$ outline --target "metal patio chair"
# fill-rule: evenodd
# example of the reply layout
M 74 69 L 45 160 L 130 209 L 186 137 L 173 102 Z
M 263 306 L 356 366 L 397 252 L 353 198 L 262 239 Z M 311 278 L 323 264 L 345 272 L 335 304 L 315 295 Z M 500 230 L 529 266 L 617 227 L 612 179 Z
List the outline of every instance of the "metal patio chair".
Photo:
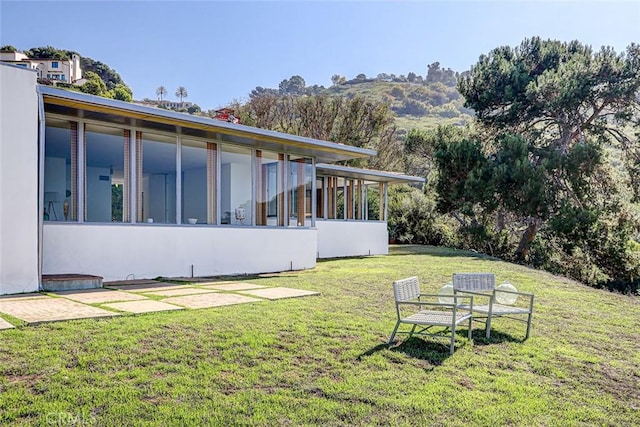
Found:
M 454 293 L 470 294 L 476 296 L 478 301 L 487 300 L 487 304 L 476 303 L 473 307 L 462 306 L 459 308 L 469 308 L 473 311 L 474 320 L 486 323 L 486 337 L 490 338 L 492 319 L 498 317 L 503 317 L 527 323 L 525 340 L 529 338 L 530 332 L 533 309 L 534 295 L 529 293 L 518 292 L 514 290 L 496 288 L 495 283 L 495 275 L 491 273 L 453 273 L 453 285 Z M 520 295 L 523 299 L 528 300 L 526 306 L 519 306 L 513 305 Z M 512 317 L 517 315 L 526 315 L 527 319 L 525 320 L 519 317 Z
M 472 320 L 473 296 L 455 295 L 447 296 L 446 302 L 439 302 L 433 301 L 443 296 L 436 294 L 421 294 L 418 278 L 416 276 L 396 281 L 393 284 L 397 317 L 397 322 L 387 345 L 391 345 L 397 333 L 409 334 L 409 338 L 414 335 L 441 337 L 448 337 L 450 331 L 450 355 L 454 353 L 456 327 L 460 324 L 468 321 L 468 340 L 472 341 Z M 400 324 L 412 325 L 410 332 L 398 331 Z M 468 299 L 468 308 L 461 308 L 459 303 Z

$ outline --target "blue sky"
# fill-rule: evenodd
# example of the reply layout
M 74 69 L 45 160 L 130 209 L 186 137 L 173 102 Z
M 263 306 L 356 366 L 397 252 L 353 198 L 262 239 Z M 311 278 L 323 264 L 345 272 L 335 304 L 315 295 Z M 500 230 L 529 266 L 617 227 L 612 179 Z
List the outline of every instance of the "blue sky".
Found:
M 405 75 L 409 72 L 426 75 L 426 65 L 436 61 L 457 71 L 467 70 L 483 54 L 498 46 L 519 44 L 526 37 L 537 36 L 562 40 L 579 40 L 596 48 L 607 44 L 620 53 L 632 42 L 640 42 L 640 1 L 385 1 L 236 1 L 232 2 L 214 1 L 14 1 L 0 0 L 0 45 L 10 44 L 20 49 L 49 45 L 78 52 L 113 67 L 134 91 L 134 99 L 156 98 L 155 89 L 164 84 L 172 99 L 176 88 L 183 85 L 189 92 L 189 100 L 206 109 L 220 107 L 235 99 L 245 99 L 255 86 L 277 87 L 280 81 L 293 75 L 301 75 L 308 85 L 330 85 L 330 77 L 337 73 L 351 79 L 360 73 L 373 76 L 383 72 Z

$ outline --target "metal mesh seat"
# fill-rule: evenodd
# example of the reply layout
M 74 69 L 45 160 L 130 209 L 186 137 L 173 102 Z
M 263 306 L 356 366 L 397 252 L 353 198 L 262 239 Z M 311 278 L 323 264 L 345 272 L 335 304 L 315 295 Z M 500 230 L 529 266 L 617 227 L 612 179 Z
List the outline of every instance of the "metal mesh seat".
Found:
M 456 327 L 460 324 L 468 321 L 468 338 L 471 342 L 473 296 L 452 296 L 453 303 L 449 304 L 437 302 L 438 294 L 421 294 L 418 278 L 414 276 L 394 282 L 393 286 L 397 316 L 397 321 L 388 344 L 391 345 L 397 332 L 411 335 L 416 335 L 448 337 L 450 332 L 450 354 L 454 354 Z M 412 326 L 410 331 L 398 331 L 400 324 L 407 324 Z M 463 301 L 468 303 L 469 309 L 459 307 Z

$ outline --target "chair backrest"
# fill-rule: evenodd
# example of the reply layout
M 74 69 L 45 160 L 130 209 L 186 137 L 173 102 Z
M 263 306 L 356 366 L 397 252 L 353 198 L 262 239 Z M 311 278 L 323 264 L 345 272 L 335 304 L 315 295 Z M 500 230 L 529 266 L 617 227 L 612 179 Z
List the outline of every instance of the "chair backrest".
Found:
M 398 301 L 407 301 L 415 299 L 420 295 L 420 289 L 417 275 L 409 278 L 399 280 L 394 282 L 393 284 L 395 300 Z
M 495 288 L 495 275 L 492 273 L 453 273 L 453 290 L 479 292 L 488 291 L 492 292 Z

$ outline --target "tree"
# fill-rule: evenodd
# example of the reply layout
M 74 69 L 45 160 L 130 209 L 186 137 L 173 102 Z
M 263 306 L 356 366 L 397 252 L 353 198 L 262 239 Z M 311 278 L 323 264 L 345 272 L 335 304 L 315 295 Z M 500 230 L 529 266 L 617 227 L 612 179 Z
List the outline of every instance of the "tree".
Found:
M 302 95 L 304 92 L 306 83 L 304 79 L 299 75 L 295 75 L 288 79 L 284 79 L 279 85 L 279 93 L 282 95 Z
M 9 52 L 13 53 L 17 52 L 17 50 L 14 46 L 10 45 L 6 45 L 1 47 L 0 48 L 0 52 Z
M 335 86 L 343 84 L 346 81 L 345 77 L 338 74 L 334 74 L 331 78 L 332 84 Z
M 23 52 L 30 58 L 39 59 L 51 59 L 68 60 L 70 56 L 67 51 L 60 50 L 50 46 L 44 47 L 35 47 Z
M 188 97 L 188 93 L 186 89 L 183 87 L 181 86 L 176 89 L 175 94 L 176 97 L 179 97 L 181 104 L 183 101 L 183 99 Z
M 156 89 L 156 95 L 158 96 L 158 100 L 162 101 L 165 96 L 166 96 L 168 92 L 166 88 L 162 85 Z
M 114 89 L 110 91 L 111 97 L 118 100 L 129 102 L 133 101 L 133 95 L 131 89 L 127 86 L 123 84 L 117 84 Z
M 106 96 L 108 93 L 107 88 L 105 84 L 101 78 L 96 73 L 90 72 L 85 72 L 84 78 L 87 80 L 80 88 L 82 92 L 99 96 Z
M 577 155 L 583 145 L 599 150 L 604 143 L 614 143 L 636 162 L 640 160 L 638 145 L 624 128 L 636 124 L 639 113 L 640 63 L 640 46 L 631 44 L 624 53 L 618 55 L 609 47 L 594 53 L 591 48 L 576 41 L 566 43 L 536 38 L 524 40 L 518 48 L 500 47 L 483 56 L 467 75 L 461 78 L 458 87 L 465 100 L 465 106 L 475 110 L 478 122 L 490 133 L 497 135 L 504 133 L 520 135 L 528 142 L 527 154 L 535 167 L 544 169 L 557 192 L 550 210 L 558 211 L 563 203 L 570 203 L 576 206 L 587 206 L 595 200 L 583 196 L 591 183 L 590 178 L 574 168 L 589 167 L 587 161 L 571 164 L 571 156 Z M 531 211 L 526 218 L 527 226 L 518 247 L 518 258 L 526 259 L 532 242 L 546 218 L 541 212 Z M 569 179 L 572 173 L 581 177 L 575 180 Z M 574 167 L 570 172 L 564 165 Z
M 415 82 L 417 77 L 415 73 L 413 72 L 409 72 L 407 76 L 407 80 L 411 83 Z

